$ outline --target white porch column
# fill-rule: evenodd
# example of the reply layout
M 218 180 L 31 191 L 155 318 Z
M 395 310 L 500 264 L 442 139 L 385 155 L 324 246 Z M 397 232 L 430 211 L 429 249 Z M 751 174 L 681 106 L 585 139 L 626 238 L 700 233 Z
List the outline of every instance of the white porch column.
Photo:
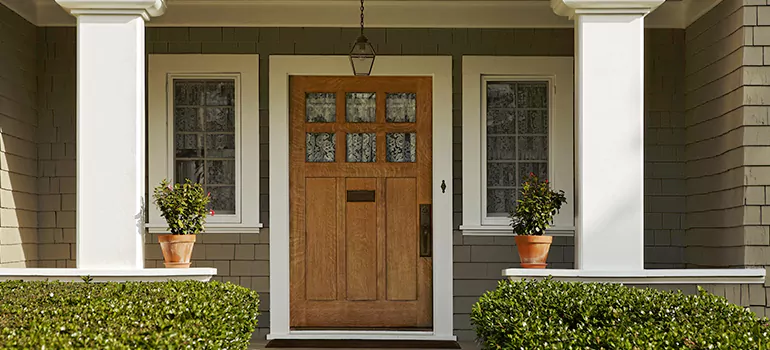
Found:
M 145 22 L 152 16 L 163 15 L 166 0 L 56 0 L 59 4 L 77 18 L 77 243 L 77 268 L 82 269 L 142 269 L 144 265 L 143 249 L 145 176 Z
M 550 0 L 556 14 L 571 17 L 575 23 L 575 78 L 576 204 L 576 268 L 586 270 L 640 270 L 644 268 L 643 203 L 644 63 L 644 17 L 665 0 Z

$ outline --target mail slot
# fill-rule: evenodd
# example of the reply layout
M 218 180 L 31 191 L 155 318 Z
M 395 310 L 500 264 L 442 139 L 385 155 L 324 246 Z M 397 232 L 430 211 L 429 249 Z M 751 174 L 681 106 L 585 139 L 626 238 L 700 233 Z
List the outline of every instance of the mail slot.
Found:
M 348 190 L 347 193 L 347 202 L 375 202 L 375 190 Z

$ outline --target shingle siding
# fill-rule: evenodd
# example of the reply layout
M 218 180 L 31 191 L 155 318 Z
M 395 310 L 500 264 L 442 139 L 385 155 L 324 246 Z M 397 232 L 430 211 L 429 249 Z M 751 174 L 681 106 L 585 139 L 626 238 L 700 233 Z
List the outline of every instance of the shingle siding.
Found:
M 36 179 L 38 171 L 36 142 L 38 102 L 36 27 L 6 7 L 0 4 L 0 267 L 36 267 L 38 256 L 37 217 L 38 203 Z
M 685 171 L 684 79 L 684 30 L 655 29 L 646 31 L 645 88 L 645 229 L 645 268 L 684 268 L 685 189 L 684 175 Z
M 40 252 L 39 267 L 75 267 L 75 203 L 76 113 L 76 33 L 75 28 L 53 27 L 41 28 L 37 29 L 39 52 L 38 56 L 39 96 L 37 150 L 38 162 L 37 187 L 40 195 L 38 216 L 39 226 L 38 234 Z M 109 189 L 106 189 L 105 201 L 109 201 Z
M 766 252 L 770 239 L 768 228 L 769 220 L 763 219 L 767 203 L 766 186 L 770 185 L 770 143 L 768 121 L 768 107 L 770 103 L 770 67 L 765 66 L 764 45 L 770 45 L 767 27 L 770 23 L 766 6 L 757 6 L 757 1 L 725 0 L 686 29 L 686 143 L 687 210 L 686 261 L 688 266 L 715 267 L 765 266 L 770 263 L 770 256 Z

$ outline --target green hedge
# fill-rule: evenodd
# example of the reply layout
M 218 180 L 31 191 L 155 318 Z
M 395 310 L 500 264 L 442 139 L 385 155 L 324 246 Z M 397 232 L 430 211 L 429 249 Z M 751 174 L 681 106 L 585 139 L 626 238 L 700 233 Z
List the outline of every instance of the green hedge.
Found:
M 729 303 L 725 298 L 715 296 L 700 289 L 699 294 L 694 295 L 628 287 L 617 284 L 559 282 L 550 279 L 539 281 L 500 282 L 498 289 L 486 293 L 472 308 L 471 320 L 481 345 L 486 349 L 656 349 L 770 349 L 770 325 L 767 318 L 759 319 L 751 311 Z
M 182 281 L 176 282 L 80 283 L 0 281 L 0 348 L 51 349 L 87 348 L 92 349 L 245 349 L 257 324 L 258 294 L 253 291 L 230 283 Z

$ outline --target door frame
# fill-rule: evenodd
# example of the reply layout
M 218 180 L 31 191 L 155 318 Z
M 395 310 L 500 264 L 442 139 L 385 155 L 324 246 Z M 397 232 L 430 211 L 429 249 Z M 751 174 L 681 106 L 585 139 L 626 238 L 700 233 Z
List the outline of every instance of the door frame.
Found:
M 452 56 L 377 56 L 371 76 L 431 76 L 433 85 L 432 121 L 433 153 L 432 203 L 433 217 L 433 331 L 290 331 L 290 292 L 289 197 L 289 114 L 290 102 L 289 77 L 295 75 L 313 75 L 352 76 L 352 69 L 348 56 L 276 55 L 269 57 L 269 130 L 270 164 L 269 169 L 270 189 L 270 278 L 270 332 L 266 339 L 383 339 L 432 340 L 456 340 L 453 330 L 453 233 L 452 218 L 452 78 Z M 446 186 L 445 191 L 441 190 L 442 180 Z

